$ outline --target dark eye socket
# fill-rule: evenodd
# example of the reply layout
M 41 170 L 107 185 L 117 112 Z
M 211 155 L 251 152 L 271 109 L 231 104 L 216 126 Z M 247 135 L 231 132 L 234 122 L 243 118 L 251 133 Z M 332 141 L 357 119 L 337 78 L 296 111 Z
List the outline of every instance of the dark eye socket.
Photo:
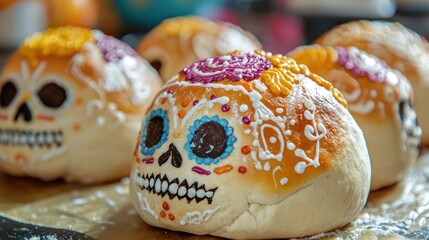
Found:
M 7 81 L 2 87 L 0 91 L 0 105 L 1 107 L 5 107 L 9 106 L 15 97 L 17 93 L 17 89 L 14 83 L 10 81 Z
M 157 60 L 150 61 L 150 63 L 154 69 L 158 72 L 159 72 L 162 66 L 162 62 L 160 60 L 156 59 Z
M 203 124 L 194 132 L 194 136 L 190 143 L 191 143 L 191 147 L 192 151 L 197 157 L 204 158 L 211 158 L 213 159 L 220 156 L 223 152 L 224 153 L 227 146 L 227 141 L 228 137 L 225 132 L 224 128 L 217 122 L 212 121 Z
M 150 114 L 147 119 L 146 123 L 143 130 L 141 145 L 141 153 L 145 155 L 152 155 L 156 149 L 160 148 L 167 140 L 169 129 L 169 121 L 167 115 L 167 111 L 160 109 L 152 110 Z
M 58 108 L 62 106 L 66 100 L 67 98 L 66 90 L 62 87 L 55 83 L 51 82 L 44 85 L 37 93 L 39 98 L 44 105 L 51 108 Z
M 147 133 L 146 137 L 145 142 L 146 147 L 150 148 L 154 146 L 160 142 L 163 134 L 164 122 L 163 118 L 159 116 L 155 116 L 150 119 L 148 125 L 146 132 Z
M 189 129 L 190 132 L 187 137 L 188 141 L 185 145 L 185 149 L 188 150 L 188 155 L 190 159 L 195 159 L 198 164 L 203 164 L 207 165 L 212 164 L 217 164 L 220 159 L 224 159 L 234 150 L 233 143 L 237 140 L 233 135 L 233 128 L 228 125 L 228 121 L 224 119 L 220 119 L 217 115 L 211 118 L 205 116 L 199 120 L 196 120 L 193 125 Z

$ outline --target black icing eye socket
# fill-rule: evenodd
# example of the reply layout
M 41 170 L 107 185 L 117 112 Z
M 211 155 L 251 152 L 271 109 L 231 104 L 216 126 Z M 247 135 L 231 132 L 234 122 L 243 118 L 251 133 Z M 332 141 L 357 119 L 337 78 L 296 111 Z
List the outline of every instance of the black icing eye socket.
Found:
M 62 106 L 66 100 L 67 98 L 66 90 L 62 87 L 55 83 L 51 82 L 46 84 L 41 87 L 37 93 L 38 96 L 42 103 L 46 106 L 52 108 L 58 108 Z
M 159 116 L 155 116 L 149 120 L 148 126 L 146 131 L 147 135 L 144 144 L 145 142 L 146 147 L 150 148 L 154 146 L 160 142 L 163 134 L 164 122 L 163 118 Z
M 233 143 L 237 140 L 233 135 L 233 128 L 228 125 L 228 121 L 224 119 L 220 119 L 216 116 L 209 118 L 205 116 L 201 119 L 195 121 L 193 125 L 189 127 L 189 133 L 187 137 L 188 141 L 185 145 L 185 149 L 188 150 L 188 155 L 190 159 L 195 159 L 198 164 L 203 164 L 207 165 L 212 164 L 218 164 L 220 159 L 224 159 L 234 150 Z
M 158 72 L 160 72 L 160 70 L 162 67 L 162 62 L 160 60 L 156 59 L 157 60 L 150 61 L 151 66 Z
M 145 155 L 152 155 L 156 149 L 160 148 L 167 140 L 169 129 L 169 121 L 167 115 L 167 111 L 160 109 L 156 109 L 158 110 L 153 110 L 147 118 L 143 131 L 141 145 L 141 153 Z
M 17 94 L 17 89 L 15 85 L 12 81 L 6 81 L 4 85 L 1 87 L 0 94 L 0 106 L 3 107 L 8 107 L 11 103 Z

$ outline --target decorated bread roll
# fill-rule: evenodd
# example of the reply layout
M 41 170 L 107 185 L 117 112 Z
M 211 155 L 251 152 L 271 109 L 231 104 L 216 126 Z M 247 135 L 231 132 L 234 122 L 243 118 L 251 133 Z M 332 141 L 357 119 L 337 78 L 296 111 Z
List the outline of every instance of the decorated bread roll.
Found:
M 128 175 L 130 166 L 129 158 L 133 150 L 133 145 L 138 134 L 141 122 L 141 116 L 155 96 L 154 92 L 160 89 L 162 82 L 154 69 L 142 59 L 128 46 L 116 39 L 99 32 L 84 28 L 70 27 L 62 27 L 48 29 L 27 38 L 8 60 L 0 76 L 0 167 L 4 172 L 18 176 L 30 176 L 45 180 L 62 178 L 70 182 L 95 183 L 113 180 Z
M 306 236 L 342 227 L 354 219 L 364 206 L 370 188 L 370 165 L 368 153 L 362 132 L 346 108 L 346 103 L 341 94 L 328 82 L 313 74 L 303 65 L 297 65 L 291 58 L 258 51 L 245 53 L 236 52 L 232 54 L 198 61 L 185 68 L 162 89 L 147 112 L 135 153 L 135 158 L 131 173 L 130 190 L 132 201 L 145 222 L 154 226 L 197 234 L 207 234 L 236 239 L 263 238 L 282 238 Z
M 187 17 L 179 17 L 167 19 L 151 31 L 142 39 L 137 48 L 137 53 L 150 62 L 159 73 L 162 79 L 166 81 L 178 73 L 182 68 L 198 60 L 213 56 L 218 56 L 223 55 L 235 50 L 250 51 L 257 49 L 261 49 L 261 45 L 251 33 L 245 31 L 239 27 L 229 23 L 212 21 L 204 18 L 191 16 Z
M 399 181 L 415 161 L 418 155 L 421 132 L 413 106 L 413 90 L 407 79 L 399 71 L 389 68 L 385 62 L 354 47 L 327 47 L 315 45 L 297 48 L 288 55 L 295 59 L 298 63 L 305 64 L 310 70 L 329 81 L 342 92 L 349 105 L 349 110 L 363 131 L 371 158 L 372 170 L 371 189 L 375 190 L 390 185 Z
M 429 68 L 427 67 L 429 62 L 429 43 L 422 37 L 399 23 L 395 23 L 382 21 L 353 21 L 336 27 L 324 34 L 316 40 L 316 43 L 323 45 L 340 46 L 354 46 L 385 61 L 391 68 L 399 70 L 407 77 L 414 89 L 415 101 L 415 108 L 419 119 L 419 123 L 422 129 L 422 146 L 429 146 L 429 108 L 426 106 L 429 101 Z

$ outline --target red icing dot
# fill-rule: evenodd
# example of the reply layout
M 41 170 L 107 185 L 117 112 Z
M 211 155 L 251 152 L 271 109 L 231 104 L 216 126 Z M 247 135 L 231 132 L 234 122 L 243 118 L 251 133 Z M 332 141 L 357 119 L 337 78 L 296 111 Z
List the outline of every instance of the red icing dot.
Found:
M 221 110 L 224 112 L 228 112 L 230 110 L 230 106 L 228 104 L 224 104 L 223 106 L 222 104 Z
M 245 168 L 247 167 L 241 166 L 238 168 L 238 172 L 242 174 L 246 173 L 247 169 Z
M 199 102 L 200 101 L 197 100 L 193 101 L 193 106 L 197 105 Z
M 210 99 L 213 100 L 217 98 L 218 97 L 214 94 L 210 96 Z
M 163 202 L 162 206 L 164 210 L 167 210 L 165 211 L 169 210 L 169 206 L 168 203 L 164 202 Z
M 161 211 L 160 214 L 161 217 L 164 218 L 166 217 L 166 213 L 163 211 Z
M 168 216 L 168 217 L 172 222 L 175 218 L 175 216 L 174 215 L 170 213 Z
M 247 146 L 243 146 L 241 150 L 242 153 L 247 155 L 248 154 L 249 154 L 251 150 L 250 151 L 250 147 L 246 145 Z
M 168 90 L 167 91 L 168 94 L 172 94 L 173 92 L 174 91 L 170 89 Z
M 251 121 L 250 118 L 251 117 L 245 116 L 242 117 L 242 122 L 245 124 L 250 124 Z

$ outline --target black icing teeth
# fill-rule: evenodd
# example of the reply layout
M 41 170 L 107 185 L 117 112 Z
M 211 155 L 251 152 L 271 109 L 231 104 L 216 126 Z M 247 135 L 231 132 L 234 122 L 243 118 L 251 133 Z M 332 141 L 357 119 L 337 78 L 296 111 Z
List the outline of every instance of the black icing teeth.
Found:
M 55 131 L 35 131 L 29 130 L 7 129 L 0 129 L 0 145 L 5 145 L 29 147 L 31 148 L 36 147 L 42 148 L 44 147 L 48 148 L 53 147 L 61 147 L 63 139 L 63 134 L 61 130 Z
M 135 177 L 135 182 L 138 187 L 142 190 L 146 190 L 150 193 L 156 194 L 163 197 L 167 194 L 170 200 L 176 197 L 180 200 L 185 198 L 189 204 L 193 199 L 198 203 L 207 198 L 208 204 L 211 204 L 214 195 L 218 187 L 211 189 L 206 189 L 205 184 L 199 186 L 198 182 L 194 182 L 191 184 L 188 183 L 186 179 L 181 182 L 177 177 L 171 180 L 164 174 L 161 178 L 161 174 L 154 175 L 153 173 L 144 175 L 138 173 Z

